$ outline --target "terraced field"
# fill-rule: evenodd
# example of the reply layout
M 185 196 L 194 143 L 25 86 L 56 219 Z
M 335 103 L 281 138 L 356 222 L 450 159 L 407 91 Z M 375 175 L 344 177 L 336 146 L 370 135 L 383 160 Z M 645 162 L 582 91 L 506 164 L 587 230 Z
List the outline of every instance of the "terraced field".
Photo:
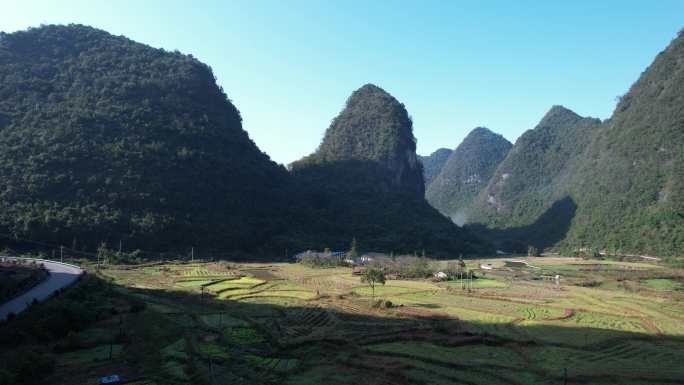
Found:
M 200 265 L 191 266 L 155 267 L 155 273 L 136 287 L 155 288 L 142 294 L 150 308 L 166 312 L 166 317 L 185 329 L 186 336 L 163 349 L 164 368 L 175 381 L 187 381 L 184 353 L 200 359 L 193 369 L 213 373 L 212 383 L 345 384 L 351 383 L 392 384 L 560 384 L 567 378 L 568 384 L 677 384 L 684 376 L 679 357 L 684 349 L 684 292 L 661 279 L 679 282 L 680 273 L 652 264 L 536 257 L 532 262 L 491 260 L 469 262 L 470 267 L 489 262 L 494 268 L 465 289 L 462 282 L 433 282 L 429 280 L 390 280 L 376 287 L 375 293 L 347 268 L 315 269 L 295 264 L 242 264 L 220 273 Z M 128 283 L 137 270 L 107 271 L 116 282 Z M 170 287 L 182 294 L 184 301 L 160 301 Z M 560 274 L 560 285 L 550 278 Z

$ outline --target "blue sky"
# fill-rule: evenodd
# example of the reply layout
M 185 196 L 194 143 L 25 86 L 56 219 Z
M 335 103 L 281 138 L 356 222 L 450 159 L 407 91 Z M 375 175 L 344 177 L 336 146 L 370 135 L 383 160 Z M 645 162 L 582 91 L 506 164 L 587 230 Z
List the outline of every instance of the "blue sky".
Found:
M 262 150 L 281 163 L 288 163 L 314 151 L 333 117 L 342 109 L 349 93 L 366 83 L 378 84 L 404 103 L 413 118 L 419 154 L 427 154 L 440 147 L 454 148 L 473 127 L 486 126 L 513 141 L 524 131 L 533 127 L 553 104 L 561 104 L 582 115 L 605 119 L 611 115 L 617 96 L 623 94 L 684 25 L 684 1 L 431 1 L 330 0 L 246 1 L 12 1 L 0 0 L 0 30 L 9 32 L 47 23 L 83 23 L 156 47 L 192 54 L 212 67 L 220 84 L 242 113 L 244 127 Z

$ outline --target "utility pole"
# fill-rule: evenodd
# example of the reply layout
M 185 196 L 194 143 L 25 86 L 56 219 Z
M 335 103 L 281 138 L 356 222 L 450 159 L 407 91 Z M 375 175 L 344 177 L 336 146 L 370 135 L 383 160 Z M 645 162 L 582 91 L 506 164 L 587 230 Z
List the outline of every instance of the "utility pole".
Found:
M 122 252 L 122 240 L 120 240 L 119 245 L 119 254 L 123 253 Z
M 60 247 L 60 262 L 64 263 L 63 262 L 63 248 L 65 247 L 61 246 Z
M 212 355 L 209 355 L 210 369 L 211 379 L 212 385 L 213 385 L 217 382 L 215 382 L 214 370 L 213 366 Z
M 194 247 L 191 247 L 191 262 L 194 262 Z
M 112 360 L 113 346 L 113 337 L 112 335 L 110 339 L 109 350 L 109 358 L 110 362 Z

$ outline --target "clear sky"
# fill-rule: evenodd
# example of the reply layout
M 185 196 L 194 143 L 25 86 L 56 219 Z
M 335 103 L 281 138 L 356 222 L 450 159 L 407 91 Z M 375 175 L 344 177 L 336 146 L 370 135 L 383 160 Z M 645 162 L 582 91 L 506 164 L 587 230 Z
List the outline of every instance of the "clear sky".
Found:
M 405 104 L 413 119 L 419 154 L 427 154 L 440 147 L 454 148 L 473 127 L 486 126 L 513 141 L 524 131 L 533 127 L 553 104 L 561 104 L 582 115 L 605 119 L 611 115 L 617 96 L 625 93 L 638 76 L 684 25 L 684 0 L 621 1 L 460 1 L 302 0 L 188 1 L 125 0 L 105 1 L 16 1 L 0 0 L 0 30 L 8 32 L 45 24 L 83 23 L 156 47 L 192 54 L 212 67 L 219 82 L 242 113 L 244 127 L 262 150 L 281 163 L 288 163 L 314 151 L 332 118 L 340 111 L 351 92 L 366 83 L 378 84 Z

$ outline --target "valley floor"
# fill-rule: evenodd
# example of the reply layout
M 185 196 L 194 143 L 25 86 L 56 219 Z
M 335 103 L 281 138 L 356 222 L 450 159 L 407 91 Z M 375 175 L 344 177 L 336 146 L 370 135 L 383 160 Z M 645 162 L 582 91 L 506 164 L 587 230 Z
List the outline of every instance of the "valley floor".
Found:
M 100 321 L 77 335 L 83 340 L 114 327 L 129 330 L 127 337 L 114 344 L 111 361 L 108 356 L 111 342 L 60 354 L 52 381 L 69 376 L 84 384 L 97 383 L 98 376 L 116 372 L 125 379 L 138 378 L 137 384 L 197 383 L 218 384 L 253 383 L 294 384 L 562 384 L 566 375 L 569 384 L 681 384 L 684 377 L 681 354 L 684 349 L 684 311 L 683 272 L 655 264 L 557 258 L 524 258 L 523 262 L 500 259 L 468 261 L 469 269 L 490 264 L 493 270 L 482 270 L 469 291 L 459 281 L 391 280 L 375 289 L 375 302 L 368 287 L 348 268 L 313 269 L 299 264 L 166 263 L 141 266 L 113 266 L 100 270 L 99 276 L 110 282 L 116 294 L 145 304 L 144 310 Z M 144 349 L 146 360 L 131 359 L 131 352 Z M 383 306 L 371 306 L 381 298 Z M 560 276 L 559 284 L 551 277 Z

